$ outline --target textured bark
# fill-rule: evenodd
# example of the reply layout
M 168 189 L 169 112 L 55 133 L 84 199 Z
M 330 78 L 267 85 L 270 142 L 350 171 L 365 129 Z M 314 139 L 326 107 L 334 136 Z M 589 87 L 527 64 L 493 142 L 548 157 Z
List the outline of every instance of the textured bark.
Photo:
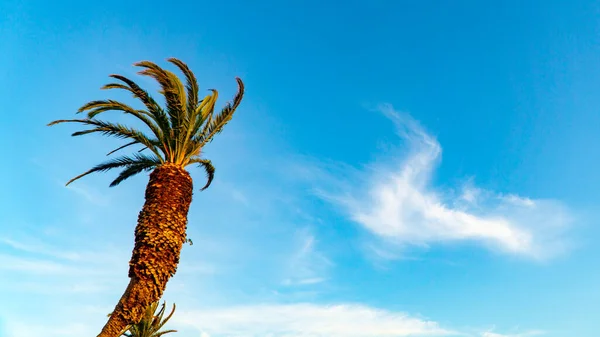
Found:
M 147 306 L 161 298 L 169 278 L 175 274 L 179 260 L 181 249 L 186 238 L 187 218 L 189 207 L 191 203 L 193 190 L 191 178 L 187 171 L 176 165 L 167 163 L 158 167 L 151 173 L 145 196 L 145 203 L 138 217 L 138 223 L 135 230 L 135 243 L 129 269 L 130 283 L 119 301 L 105 326 L 98 337 L 119 337 L 121 332 L 127 325 L 139 322 Z

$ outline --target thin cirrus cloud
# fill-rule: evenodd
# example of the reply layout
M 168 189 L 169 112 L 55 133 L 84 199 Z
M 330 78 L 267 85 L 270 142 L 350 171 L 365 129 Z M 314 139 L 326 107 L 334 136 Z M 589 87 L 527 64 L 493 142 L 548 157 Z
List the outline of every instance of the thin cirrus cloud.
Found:
M 290 253 L 283 269 L 284 277 L 282 284 L 288 286 L 295 286 L 312 285 L 325 282 L 329 268 L 334 264 L 324 254 L 317 249 L 317 241 L 315 237 L 308 228 L 302 228 L 295 233 L 295 243 L 294 251 Z
M 5 327 L 7 337 L 37 336 L 41 330 L 48 336 L 65 336 L 90 335 L 102 322 L 103 314 L 111 309 L 109 301 L 104 300 L 101 307 L 89 307 L 83 303 L 99 303 L 98 295 L 104 298 L 121 288 L 114 283 L 104 284 L 109 278 L 114 279 L 123 274 L 112 264 L 112 260 L 93 265 L 95 273 L 82 267 L 96 260 L 91 253 L 82 253 L 82 260 L 69 260 L 70 255 L 54 247 L 36 247 L 32 243 L 6 239 L 3 246 L 17 248 L 17 252 L 33 252 L 34 256 L 22 257 L 13 264 L 25 264 L 27 268 L 18 271 L 19 283 L 7 283 L 11 293 L 24 291 L 31 294 L 32 288 L 23 288 L 18 285 L 41 287 L 35 293 L 36 301 L 32 303 L 25 302 L 22 308 L 6 308 L 0 311 L 0 316 L 8 322 Z M 181 310 L 172 320 L 171 326 L 178 328 L 187 328 L 211 337 L 228 336 L 316 337 L 323 336 L 341 337 L 402 336 L 442 336 L 455 334 L 440 326 L 437 322 L 398 312 L 389 311 L 358 304 L 340 304 L 328 305 L 312 303 L 274 304 L 251 304 L 243 306 L 237 305 L 204 309 Z M 297 232 L 298 245 L 291 256 L 287 259 L 307 268 L 292 276 L 296 284 L 310 283 L 318 285 L 321 271 L 308 266 L 315 260 L 328 265 L 316 248 L 314 237 L 308 229 Z M 180 285 L 192 291 L 199 298 L 205 298 L 206 294 L 179 276 Z M 43 282 L 39 281 L 36 268 L 47 264 L 54 267 L 46 272 Z M 26 322 L 26 317 L 32 314 L 42 314 L 41 319 L 34 323 Z M 72 325 L 61 321 L 65 317 L 75 318 L 79 323 Z M 52 315 L 42 313 L 51 305 L 54 311 Z M 23 263 L 27 261 L 37 261 L 35 266 Z M 172 283 L 170 293 L 175 296 L 173 286 L 177 284 Z M 59 288 L 57 284 L 68 285 Z M 49 292 L 40 289 L 45 287 Z
M 352 174 L 350 179 L 341 180 L 328 173 L 328 185 L 336 188 L 319 188 L 318 195 L 340 207 L 349 219 L 359 224 L 384 242 L 392 249 L 384 251 L 379 248 L 378 255 L 387 258 L 397 257 L 391 250 L 409 246 L 427 246 L 438 243 L 474 241 L 482 244 L 491 249 L 536 259 L 544 259 L 564 251 L 568 245 L 562 237 L 574 217 L 568 208 L 559 201 L 547 199 L 533 199 L 512 194 L 502 194 L 478 188 L 470 181 L 459 189 L 459 193 L 445 193 L 431 185 L 432 174 L 441 160 L 442 148 L 439 142 L 422 127 L 411 116 L 395 111 L 391 105 L 381 105 L 378 110 L 392 121 L 403 144 L 408 146 L 408 150 L 401 159 L 370 166 L 368 170 Z M 356 171 L 345 167 L 342 171 Z M 358 181 L 366 181 L 362 186 Z
M 502 334 L 489 331 L 483 332 L 480 337 L 528 337 L 544 335 L 545 333 L 541 331 L 535 331 L 531 331 L 519 333 L 506 334 Z
M 266 304 L 182 312 L 173 318 L 174 324 L 193 327 L 199 331 L 203 337 L 218 337 L 223 336 L 236 337 L 240 336 L 303 337 L 318 337 L 322 336 L 339 337 L 379 337 L 387 336 L 391 337 L 412 336 L 437 336 L 456 335 L 452 331 L 441 328 L 437 322 L 431 321 L 410 316 L 403 313 L 391 312 L 360 305 L 338 305 L 298 304 Z

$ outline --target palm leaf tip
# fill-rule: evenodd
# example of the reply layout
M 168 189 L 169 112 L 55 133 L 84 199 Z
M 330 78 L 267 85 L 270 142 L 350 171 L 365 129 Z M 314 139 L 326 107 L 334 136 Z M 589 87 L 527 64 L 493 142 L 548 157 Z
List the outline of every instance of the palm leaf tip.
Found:
M 206 190 L 211 184 L 214 178 L 214 175 L 216 170 L 211 161 L 207 159 L 203 159 L 197 158 L 191 160 L 190 163 L 197 163 L 202 167 L 204 168 L 207 176 L 207 181 L 205 185 L 205 186 L 200 189 L 202 191 Z
M 47 126 L 51 126 L 56 125 L 62 123 L 68 122 L 68 120 L 55 120 L 47 124 Z

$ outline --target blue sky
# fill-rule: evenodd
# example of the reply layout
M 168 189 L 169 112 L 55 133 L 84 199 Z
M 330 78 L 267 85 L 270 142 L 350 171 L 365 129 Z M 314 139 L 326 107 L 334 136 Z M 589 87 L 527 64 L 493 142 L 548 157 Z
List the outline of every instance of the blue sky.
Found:
M 45 127 L 50 120 L 71 117 L 85 101 L 110 97 L 128 101 L 127 95 L 99 90 L 111 73 L 124 74 L 153 91 L 157 85 L 135 74 L 134 61 L 151 60 L 168 67 L 165 58 L 175 56 L 185 61 L 195 72 L 203 89 L 218 88 L 223 103 L 235 93 L 235 75 L 244 79 L 248 92 L 234 119 L 205 152 L 218 169 L 212 188 L 195 194 L 189 217 L 189 235 L 195 245 L 184 247 L 179 273 L 170 281 L 164 300 L 179 305 L 170 325 L 181 336 L 365 337 L 384 336 L 568 337 L 597 335 L 600 300 L 599 196 L 600 132 L 600 41 L 597 3 L 582 1 L 503 1 L 495 4 L 473 1 L 327 1 L 200 2 L 182 1 L 178 6 L 154 1 L 52 2 L 3 0 L 0 4 L 0 101 L 3 119 L 4 164 L 0 166 L 0 298 L 0 336 L 92 336 L 99 331 L 127 283 L 127 264 L 147 176 L 143 174 L 115 188 L 107 188 L 113 174 L 90 176 L 66 188 L 63 183 L 100 161 L 119 141 L 93 137 L 71 139 L 72 126 Z M 205 181 L 203 172 L 190 168 L 198 188 Z

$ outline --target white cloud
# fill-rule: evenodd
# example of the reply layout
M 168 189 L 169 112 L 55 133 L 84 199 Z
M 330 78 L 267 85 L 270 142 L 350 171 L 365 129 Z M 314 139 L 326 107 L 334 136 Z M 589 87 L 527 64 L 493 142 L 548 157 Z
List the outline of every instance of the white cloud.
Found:
M 30 237 L 25 240 L 17 240 L 6 237 L 0 237 L 0 247 L 3 245 L 11 248 L 15 250 L 28 253 L 37 254 L 58 259 L 62 259 L 70 261 L 76 261 L 96 259 L 100 257 L 106 257 L 105 254 L 77 252 L 71 251 L 67 251 L 63 249 L 57 249 L 49 247 L 45 244 L 35 240 L 34 238 Z
M 7 337 L 19 337 L 38 336 L 42 330 L 48 336 L 79 336 L 97 333 L 105 322 L 105 313 L 109 313 L 126 283 L 126 269 L 131 247 L 106 247 L 104 242 L 73 240 L 81 243 L 60 248 L 58 243 L 50 244 L 39 238 L 13 235 L 0 240 L 0 267 L 10 271 L 11 275 L 0 282 L 4 297 L 13 304 L 0 311 L 0 315 L 6 322 Z M 311 303 L 229 306 L 206 304 L 227 296 L 231 289 L 199 283 L 189 274 L 201 273 L 202 283 L 220 271 L 191 255 L 182 260 L 182 267 L 175 279 L 171 280 L 165 299 L 181 304 L 169 327 L 194 329 L 204 337 L 236 336 L 311 337 L 441 336 L 453 334 L 449 330 L 432 321 L 403 313 L 377 309 L 362 305 L 323 305 Z M 293 240 L 285 242 L 284 249 L 271 252 L 280 257 L 271 263 L 283 270 L 283 280 L 296 287 L 323 286 L 332 263 L 319 251 L 320 245 L 313 232 L 307 226 L 295 232 Z M 196 253 L 200 256 L 211 256 L 214 249 L 224 247 L 211 247 L 205 236 L 200 236 L 193 247 L 184 254 Z M 193 302 L 202 303 L 202 309 L 186 312 L 182 307 Z M 300 297 L 278 295 L 278 302 L 293 303 Z M 264 303 L 264 298 L 254 298 L 236 303 Z M 92 302 L 102 308 L 92 312 L 84 307 Z M 23 301 L 22 292 L 35 297 L 35 301 Z M 42 317 L 32 324 L 27 317 Z M 244 278 L 240 273 L 227 276 Z M 66 320 L 79 322 L 70 326 Z M 308 301 L 304 292 L 300 300 Z
M 15 321 L 11 322 L 7 320 L 6 328 L 7 337 L 35 337 L 39 336 L 54 337 L 68 337 L 91 336 L 93 335 L 94 329 L 86 324 L 80 323 L 70 323 L 66 325 L 63 324 L 59 325 L 48 325 L 32 324 L 28 322 Z
M 313 304 L 288 304 L 272 305 L 259 305 L 232 307 L 219 309 L 215 308 L 185 312 L 181 311 L 172 319 L 176 324 L 193 326 L 205 336 L 217 337 L 222 336 L 235 337 L 239 336 L 304 337 L 316 337 L 327 336 L 331 337 L 422 336 L 435 336 L 454 335 L 451 331 L 442 328 L 436 322 L 409 316 L 403 313 L 386 311 L 359 305 L 333 305 L 329 306 Z
M 68 270 L 68 268 L 60 263 L 44 260 L 16 257 L 9 255 L 0 254 L 0 270 L 14 273 L 17 272 L 22 272 L 39 275 L 42 274 L 53 274 L 62 273 Z
M 340 181 L 339 174 L 330 174 L 330 180 L 336 181 L 329 190 L 320 190 L 320 196 L 341 206 L 350 218 L 393 247 L 403 247 L 409 245 L 427 246 L 431 244 L 443 242 L 475 241 L 505 252 L 537 258 L 544 258 L 564 250 L 566 245 L 560 237 L 572 218 L 565 206 L 556 200 L 533 199 L 512 194 L 506 195 L 478 188 L 470 182 L 464 185 L 460 194 L 444 193 L 431 185 L 432 173 L 441 159 L 442 148 L 436 139 L 422 128 L 419 123 L 406 114 L 398 113 L 390 105 L 384 105 L 379 108 L 396 126 L 398 135 L 408 147 L 408 152 L 400 159 L 390 163 L 374 165 L 368 171 L 353 175 L 345 181 Z M 360 187 L 360 180 L 367 181 L 366 186 Z
M 332 284 L 328 247 L 320 244 L 315 233 L 303 228 L 320 223 L 303 192 L 304 188 L 286 184 L 261 166 L 254 167 L 255 171 L 268 172 L 268 177 L 254 176 L 249 182 L 246 171 L 241 179 L 226 171 L 245 163 L 246 158 L 236 154 L 226 161 L 221 157 L 219 179 L 209 191 L 194 196 L 198 217 L 191 212 L 189 232 L 194 240 L 193 248 L 185 246 L 178 274 L 170 281 L 165 298 L 182 306 L 200 303 L 204 309 L 188 312 L 179 308 L 172 322 L 196 327 L 202 337 L 236 336 L 284 336 L 289 337 L 334 336 L 435 336 L 450 333 L 434 322 L 397 312 L 376 309 L 360 305 L 283 304 L 236 306 L 227 305 L 243 303 L 291 303 L 311 301 L 309 297 L 330 287 L 336 287 Z M 88 335 L 98 332 L 126 284 L 127 264 L 131 251 L 131 233 L 143 194 L 134 194 L 135 188 L 111 190 L 110 198 L 84 186 L 78 181 L 71 191 L 86 201 L 82 206 L 90 215 L 85 227 L 69 211 L 59 221 L 63 233 L 49 240 L 16 240 L 13 235 L 0 242 L 0 273 L 8 269 L 10 276 L 0 281 L 3 296 L 9 303 L 0 315 L 6 321 L 11 323 L 9 337 L 38 336 L 42 330 L 47 336 Z M 438 143 L 425 133 L 408 128 L 405 133 L 419 135 L 412 141 L 414 153 L 408 158 L 414 169 L 410 186 L 426 201 L 438 201 L 443 212 L 464 213 L 478 219 L 489 209 L 488 199 L 497 200 L 499 204 L 514 208 L 520 203 L 529 207 L 525 210 L 540 208 L 540 201 L 508 196 L 494 195 L 475 187 L 463 188 L 464 197 L 449 200 L 427 186 L 429 176 L 442 151 Z M 370 201 L 349 214 L 369 215 L 369 205 L 377 205 L 374 198 L 356 197 L 362 194 L 349 193 L 342 198 L 335 196 L 346 206 L 355 206 L 355 202 Z M 403 241 L 393 234 L 382 236 L 395 243 L 428 244 L 434 242 L 434 236 L 427 234 L 422 238 L 413 234 Z M 381 167 L 374 171 L 371 182 L 382 183 L 400 170 Z M 82 312 L 82 303 L 95 303 L 103 308 L 97 312 Z M 94 207 L 105 202 L 119 206 L 110 212 Z M 142 192 L 146 177 L 128 183 Z M 389 253 L 387 243 L 375 245 L 382 256 Z M 106 247 L 106 242 L 113 242 L 122 237 L 120 248 Z M 238 201 L 237 207 L 226 207 L 226 217 L 222 207 L 232 201 Z M 219 153 L 231 153 L 217 150 L 211 158 L 219 164 Z M 441 233 L 439 240 L 448 240 L 448 234 Z M 29 317 L 40 317 L 36 322 L 30 322 Z M 91 231 L 92 228 L 105 228 L 105 231 Z M 24 293 L 33 299 L 24 301 Z M 69 321 L 77 321 L 77 325 L 69 326 Z M 434 223 L 429 232 L 438 230 Z M 275 167 L 260 160 L 261 165 Z M 388 174 L 377 179 L 379 172 Z M 414 230 L 418 223 L 407 227 Z M 261 191 L 250 196 L 249 191 Z
M 35 296 L 38 303 L 54 300 L 61 297 L 73 295 L 80 296 L 95 296 L 112 292 L 114 288 L 119 287 L 124 283 L 126 274 L 126 259 L 116 263 L 114 257 L 123 253 L 115 250 L 109 250 L 102 252 L 82 251 L 81 255 L 74 256 L 67 251 L 61 251 L 56 248 L 43 246 L 39 247 L 13 240 L 7 240 L 12 248 L 19 247 L 18 251 L 9 251 L 5 253 L 1 253 L 3 247 L 0 244 L 0 271 L 4 276 L 0 281 L 1 293 L 5 296 L 29 295 Z
M 283 285 L 311 285 L 320 283 L 326 281 L 326 274 L 332 262 L 316 249 L 317 242 L 315 237 L 307 227 L 296 232 L 295 238 L 296 244 L 294 248 L 295 250 L 287 259 L 284 271 L 285 277 L 283 281 Z
M 544 332 L 535 330 L 537 331 L 531 331 L 519 333 L 503 334 L 493 332 L 489 331 L 483 332 L 480 337 L 524 337 L 537 336 L 545 334 Z

